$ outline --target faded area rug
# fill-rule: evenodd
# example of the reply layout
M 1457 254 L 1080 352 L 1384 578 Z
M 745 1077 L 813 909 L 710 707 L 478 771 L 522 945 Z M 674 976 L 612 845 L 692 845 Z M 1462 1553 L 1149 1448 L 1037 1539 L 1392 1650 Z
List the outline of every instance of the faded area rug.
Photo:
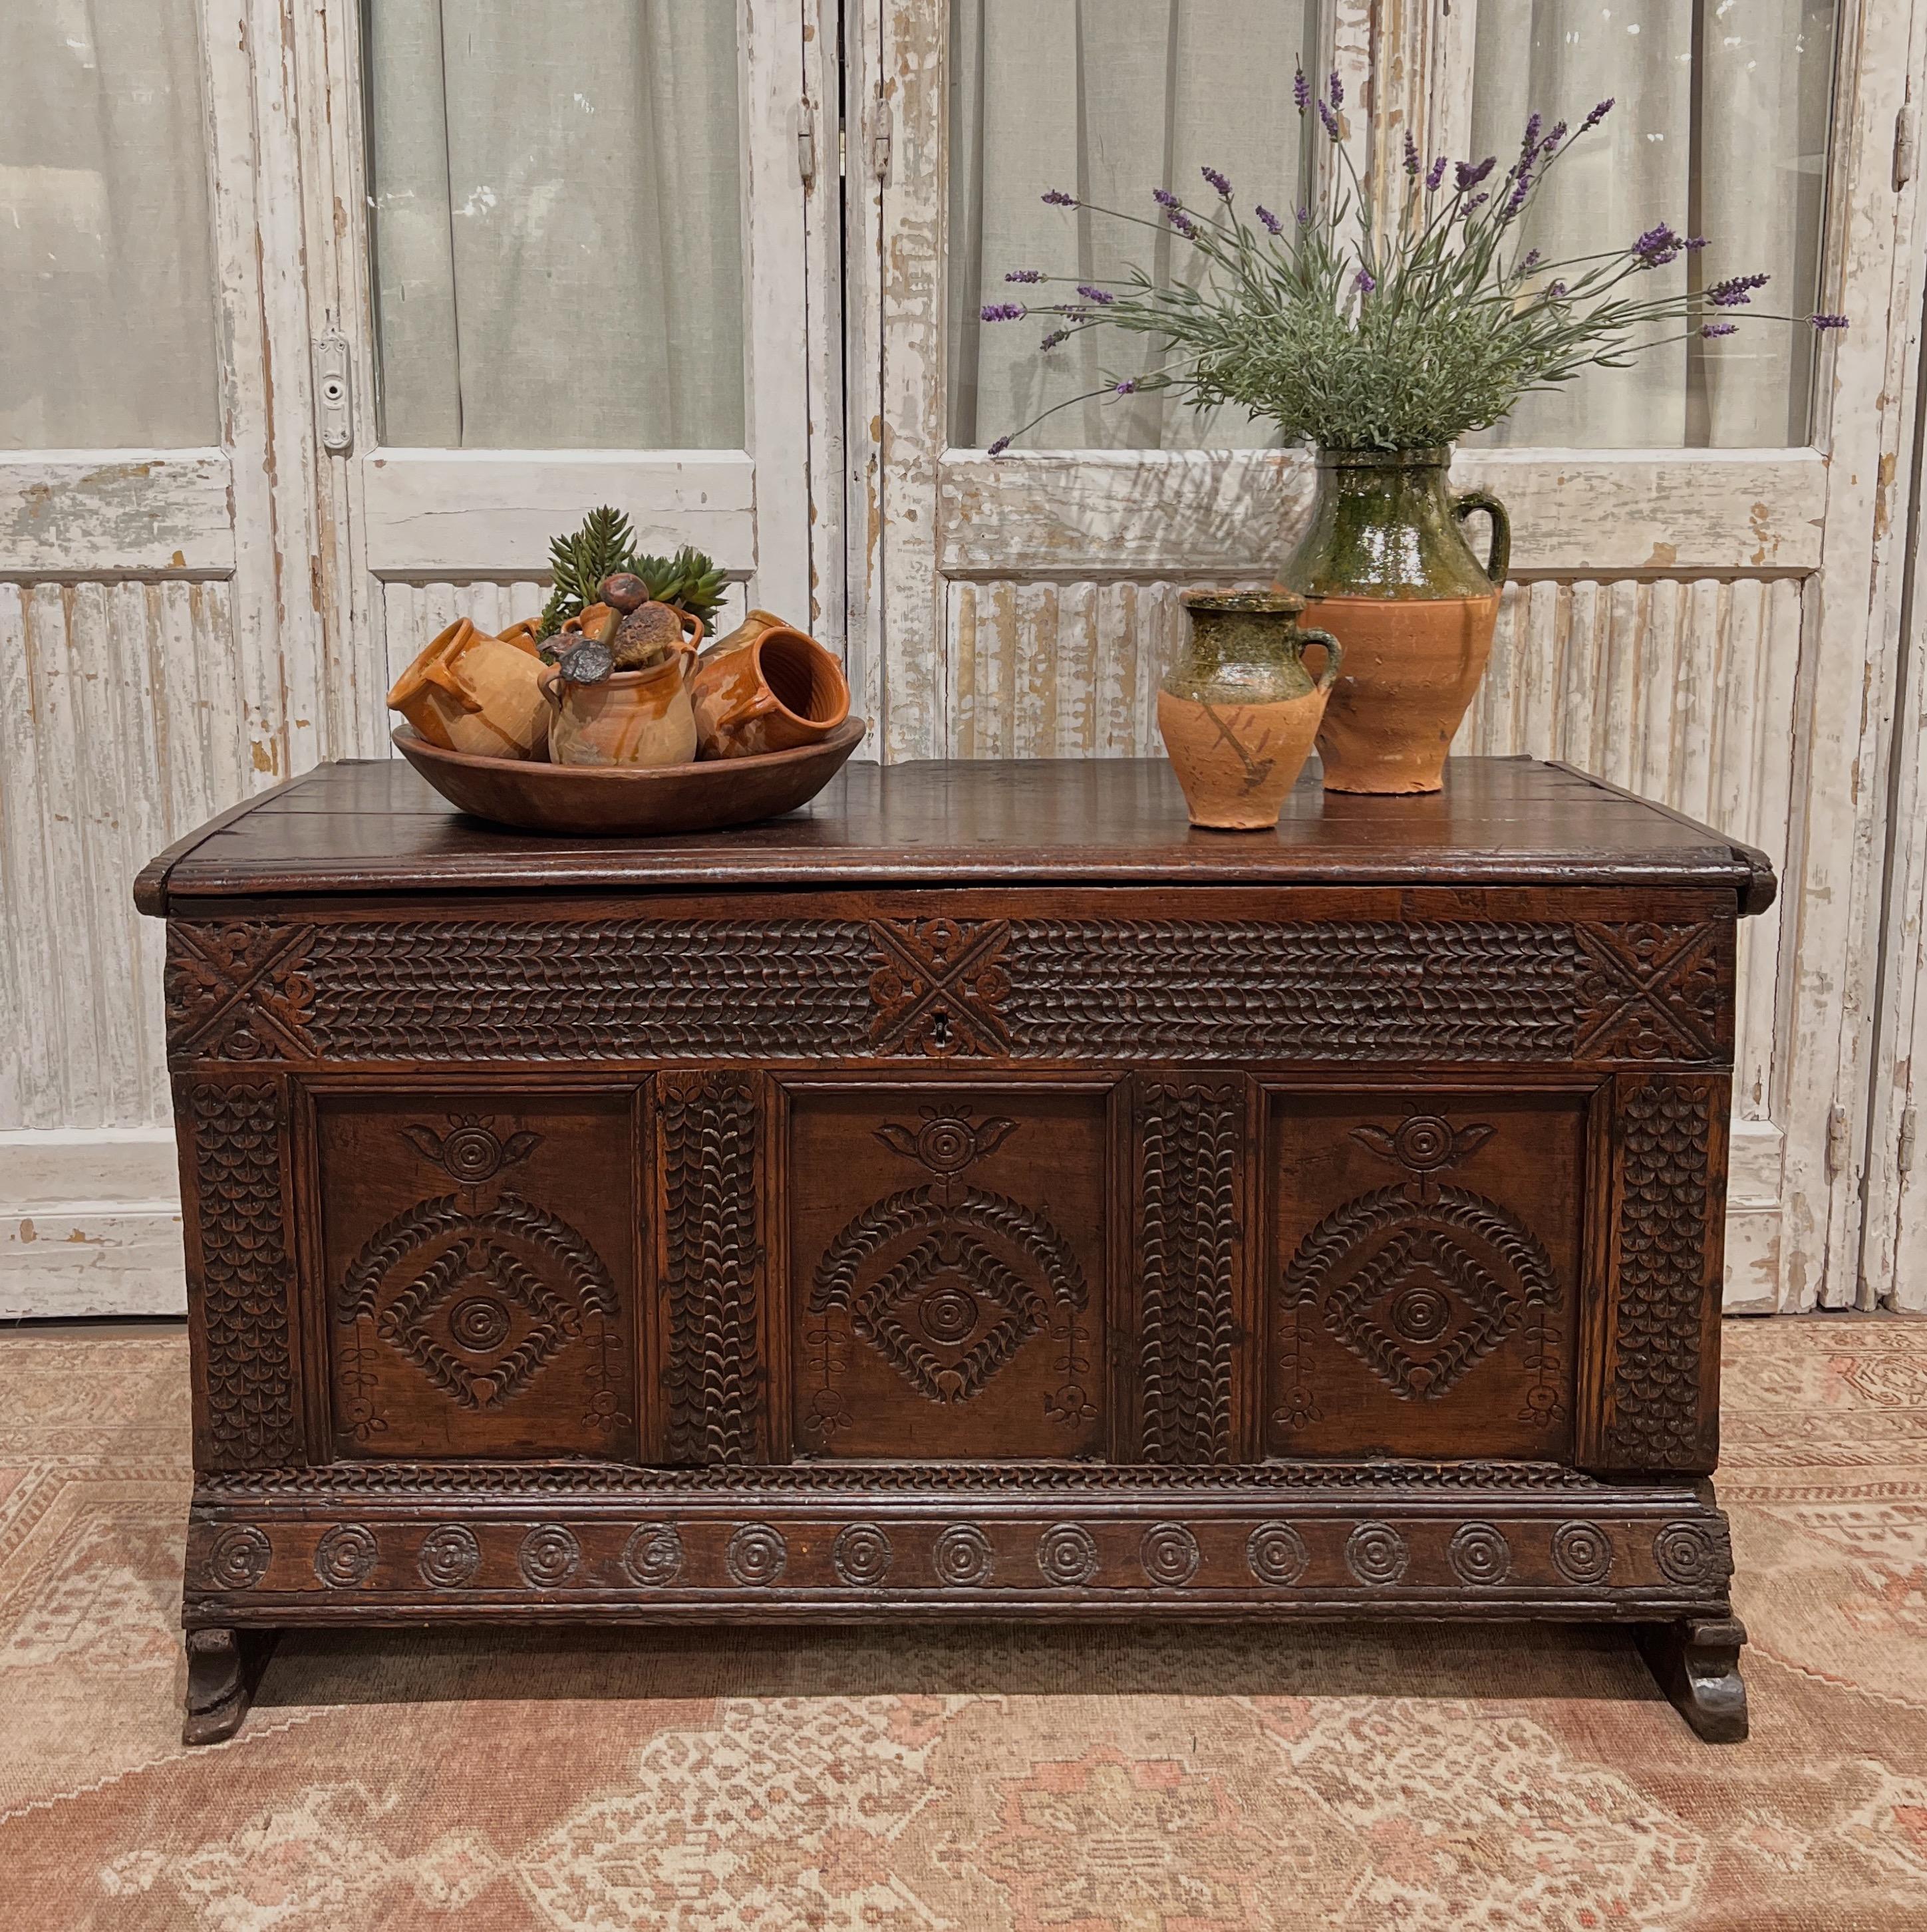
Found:
M 177 1334 L 0 1337 L 0 1927 L 143 1932 L 548 1932 L 548 1928 L 851 1928 L 851 1932 L 1271 1932 L 1271 1928 L 1585 1928 L 1586 1932 L 1919 1932 L 1927 1925 L 1927 1322 L 1860 1318 L 1728 1324 L 1724 1496 L 1733 1516 L 1754 1736 L 1739 1748 L 1700 1745 L 1654 1689 L 1622 1634 L 1554 1630 L 1011 1630 L 431 1637 L 392 1634 L 284 1639 L 240 1737 L 200 1751 L 179 1746 L 179 1558 L 188 1478 L 184 1340 Z

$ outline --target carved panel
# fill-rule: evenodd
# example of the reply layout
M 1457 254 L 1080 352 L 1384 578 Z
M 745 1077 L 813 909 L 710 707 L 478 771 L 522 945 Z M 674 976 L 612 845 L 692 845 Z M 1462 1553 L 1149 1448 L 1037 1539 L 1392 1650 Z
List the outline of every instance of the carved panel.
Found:
M 1242 1078 L 1142 1080 L 1135 1093 L 1138 1226 L 1134 1251 L 1138 1286 L 1139 1454 L 1147 1462 L 1227 1462 L 1235 1456 L 1235 1372 L 1243 1258 L 1244 1166 L 1246 1090 Z
M 290 1306 L 293 1274 L 284 1211 L 285 1100 L 278 1083 L 194 1085 L 187 1093 L 187 1110 L 192 1124 L 198 1210 L 201 1370 L 206 1404 L 206 1440 L 199 1460 L 206 1466 L 228 1468 L 295 1461 L 299 1456 Z
M 668 1400 L 666 1454 L 671 1462 L 723 1464 L 747 1462 L 763 1454 L 762 1399 L 764 1382 L 758 1309 L 763 1252 L 758 1228 L 758 1100 L 754 1076 L 725 1073 L 662 1075 L 655 1082 L 659 1186 L 659 1281 L 669 1324 L 663 1382 Z
M 1274 1454 L 1357 1453 L 1364 1446 L 1393 1454 L 1563 1454 L 1571 1442 L 1576 1292 L 1583 1221 L 1582 1102 L 1574 1096 L 1498 1094 L 1445 1100 L 1388 1096 L 1380 1112 L 1368 1099 L 1282 1096 L 1274 1102 L 1271 1155 L 1277 1218 L 1268 1332 L 1268 1444 Z M 1373 1186 L 1389 1169 L 1400 1178 Z
M 1104 1100 L 1100 1094 L 973 1088 L 923 1100 L 918 1094 L 806 1090 L 794 1096 L 791 1128 L 791 1250 L 799 1300 L 794 1407 L 804 1453 L 830 1455 L 1071 1455 L 1088 1452 L 1100 1418 L 1097 1393 L 1102 1380 Z
M 630 1288 L 635 1190 L 630 1096 L 626 1092 L 553 1101 L 519 1098 L 513 1112 L 479 1108 L 467 1096 L 438 1108 L 410 1096 L 326 1094 L 317 1097 L 317 1138 L 322 1163 L 334 1420 L 338 1453 L 350 1456 L 631 1453 L 636 1438 Z
M 935 918 L 851 920 L 379 920 L 284 927 L 259 920 L 171 922 L 170 1035 L 176 1057 L 368 1060 L 974 1058 L 1502 1063 L 1721 1062 L 1730 1054 L 1733 1012 L 1730 926 L 1454 921 L 968 920 Z
M 1608 1467 L 1707 1470 L 1714 1466 L 1717 1421 L 1717 1335 L 1707 1330 L 1717 1319 L 1721 1240 L 1724 1096 L 1715 1083 L 1701 1079 L 1627 1079 L 1619 1082 L 1621 1153 L 1607 1408 L 1600 1460 Z

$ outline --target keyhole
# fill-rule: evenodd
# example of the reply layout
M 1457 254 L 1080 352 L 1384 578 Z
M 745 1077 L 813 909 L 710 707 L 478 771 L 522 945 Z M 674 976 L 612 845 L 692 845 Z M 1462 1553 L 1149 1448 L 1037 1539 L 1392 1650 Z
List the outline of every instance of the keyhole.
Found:
M 950 1023 L 947 1010 L 940 1008 L 934 1013 L 931 1030 L 932 1042 L 940 1048 L 950 1044 Z

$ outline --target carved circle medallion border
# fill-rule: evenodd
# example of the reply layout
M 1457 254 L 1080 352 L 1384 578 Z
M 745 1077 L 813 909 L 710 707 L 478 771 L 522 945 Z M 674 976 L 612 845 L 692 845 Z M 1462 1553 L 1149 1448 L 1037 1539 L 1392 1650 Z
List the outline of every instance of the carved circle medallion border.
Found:
M 351 1588 L 364 1582 L 375 1568 L 379 1553 L 377 1540 L 371 1532 L 359 1525 L 338 1525 L 326 1531 L 317 1543 L 312 1563 L 317 1580 L 331 1588 Z
M 1189 1528 L 1179 1523 L 1167 1522 L 1154 1525 L 1145 1533 L 1140 1547 L 1140 1559 L 1147 1576 L 1154 1585 L 1177 1588 L 1189 1582 L 1200 1566 L 1200 1550 L 1196 1538 Z
M 953 1588 L 977 1587 L 989 1581 L 994 1567 L 994 1551 L 988 1536 L 975 1526 L 965 1524 L 947 1527 L 937 1538 L 933 1552 L 933 1566 L 940 1582 Z
M 647 1588 L 661 1588 L 674 1581 L 682 1571 L 686 1553 L 679 1531 L 671 1524 L 650 1522 L 638 1526 L 626 1542 L 620 1562 L 626 1574 L 638 1586 Z
M 1097 1573 L 1100 1561 L 1095 1541 L 1087 1530 L 1076 1524 L 1058 1524 L 1044 1532 L 1039 1540 L 1037 1559 L 1040 1572 L 1049 1583 L 1061 1587 L 1076 1587 L 1087 1584 Z
M 423 1538 L 418 1552 L 417 1568 L 424 1581 L 437 1589 L 459 1588 L 470 1581 L 481 1566 L 481 1546 L 473 1532 L 462 1525 L 445 1524 L 430 1531 Z
M 725 1553 L 725 1568 L 734 1582 L 746 1587 L 770 1587 L 779 1581 L 787 1566 L 788 1552 L 785 1540 L 779 1532 L 765 1523 L 747 1523 L 739 1527 L 731 1537 Z
M 1561 1524 L 1553 1533 L 1550 1549 L 1553 1564 L 1560 1574 L 1574 1584 L 1589 1587 L 1604 1583 L 1609 1574 L 1614 1553 L 1611 1537 L 1602 1527 L 1593 1522 L 1575 1520 Z
M 839 1532 L 833 1546 L 832 1560 L 838 1576 L 845 1584 L 857 1588 L 875 1588 L 882 1586 L 893 1561 L 893 1552 L 887 1535 L 880 1526 L 872 1523 L 851 1523 Z
M 1682 1588 L 1696 1588 L 1724 1582 L 1731 1573 L 1730 1555 L 1725 1538 L 1704 1523 L 1688 1521 L 1677 1521 L 1667 1524 L 1655 1533 L 1653 1541 L 1654 1557 L 1658 1568 L 1668 1580 Z
M 1293 1527 L 1283 1522 L 1271 1522 L 1259 1525 L 1247 1538 L 1245 1552 L 1247 1567 L 1258 1582 L 1274 1587 L 1287 1587 L 1298 1582 L 1309 1565 L 1309 1552 L 1302 1538 Z
M 1390 1525 L 1375 1521 L 1359 1525 L 1351 1534 L 1346 1545 L 1345 1556 L 1348 1568 L 1358 1582 L 1371 1588 L 1395 1585 L 1402 1580 L 1409 1564 L 1410 1551 L 1404 1537 Z
M 251 1526 L 231 1526 L 220 1531 L 214 1538 L 206 1558 L 206 1571 L 214 1587 L 223 1590 L 246 1589 L 257 1586 L 268 1570 L 272 1547 L 265 1532 Z
M 1466 1584 L 1477 1587 L 1496 1587 L 1505 1581 L 1511 1568 L 1512 1554 L 1509 1544 L 1502 1532 L 1490 1522 L 1475 1522 L 1464 1524 L 1454 1534 L 1448 1549 L 1448 1559 L 1454 1574 Z
M 524 1579 L 532 1588 L 557 1588 L 572 1580 L 579 1566 L 581 1554 L 579 1540 L 565 1526 L 547 1523 L 531 1529 L 523 1540 L 518 1552 L 518 1568 Z

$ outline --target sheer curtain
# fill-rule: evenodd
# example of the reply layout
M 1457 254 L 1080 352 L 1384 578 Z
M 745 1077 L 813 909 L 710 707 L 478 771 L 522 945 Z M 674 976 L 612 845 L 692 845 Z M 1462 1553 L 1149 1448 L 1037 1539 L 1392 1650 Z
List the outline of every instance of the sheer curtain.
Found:
M 185 447 L 220 440 L 212 231 L 203 141 L 200 46 L 194 0 L 10 0 L 0 8 L 0 448 Z
M 952 0 L 948 246 L 949 441 L 980 448 L 1055 403 L 1156 363 L 1156 341 L 1099 331 L 1040 356 L 1044 322 L 981 323 L 980 307 L 1024 296 L 1002 279 L 1012 268 L 1076 274 L 1100 285 L 1133 263 L 1160 278 L 1183 270 L 1187 252 L 1166 230 L 1135 227 L 1041 202 L 1051 187 L 1137 215 L 1156 216 L 1151 190 L 1166 185 L 1193 202 L 1211 196 L 1198 171 L 1208 164 L 1227 173 L 1247 214 L 1255 201 L 1286 214 L 1304 198 L 1305 146 L 1290 92 L 1297 62 L 1317 72 L 1316 50 L 1306 41 L 1316 0 Z M 1148 395 L 1087 402 L 1064 410 L 1024 440 L 1028 448 L 1260 447 L 1276 440 L 1268 427 L 1226 410 L 1202 419 L 1169 399 Z
M 1667 287 L 1764 271 L 1772 278 L 1754 299 L 1758 308 L 1804 316 L 1815 303 L 1831 92 L 1835 0 L 1518 0 L 1479 9 L 1474 79 L 1475 157 L 1494 152 L 1509 164 L 1529 112 L 1577 123 L 1595 100 L 1613 95 L 1617 104 L 1604 124 L 1561 161 L 1526 236 L 1548 259 L 1628 242 L 1661 220 L 1711 239 L 1706 251 L 1652 273 Z M 1734 336 L 1658 348 L 1625 370 L 1595 370 L 1566 388 L 1529 398 L 1484 441 L 1520 445 L 1591 446 L 1782 446 L 1807 441 L 1812 365 L 1812 333 L 1806 326 L 1742 321 Z
M 740 448 L 743 446 L 744 313 L 736 0 L 365 0 L 369 136 L 384 441 L 428 447 Z

